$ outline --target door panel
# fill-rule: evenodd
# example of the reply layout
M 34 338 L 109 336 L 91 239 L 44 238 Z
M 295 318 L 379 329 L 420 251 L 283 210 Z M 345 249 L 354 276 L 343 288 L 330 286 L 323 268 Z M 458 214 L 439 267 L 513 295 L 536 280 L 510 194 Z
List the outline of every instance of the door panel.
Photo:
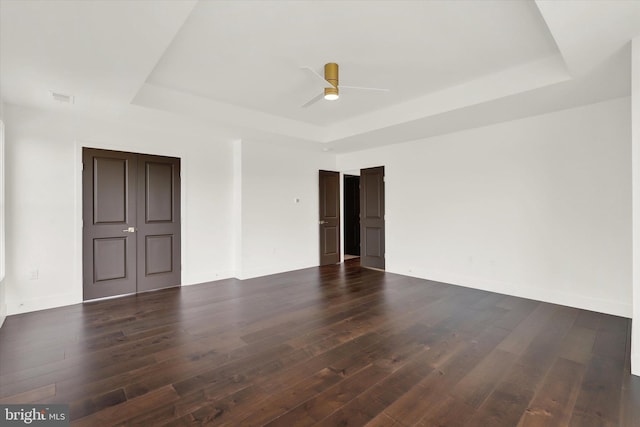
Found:
M 382 205 L 381 193 L 383 184 L 378 173 L 368 173 L 364 176 L 365 192 L 365 205 L 364 205 L 367 218 L 372 219 L 381 219 L 383 215 L 381 203 Z
M 380 228 L 376 227 L 367 227 L 366 230 L 365 240 L 366 242 L 366 253 L 368 257 L 382 257 L 381 246 L 382 241 L 382 237 Z
M 93 180 L 95 188 L 94 199 L 94 224 L 99 224 L 114 223 L 123 224 L 127 222 L 127 212 L 128 206 L 127 195 L 128 163 L 127 159 L 115 158 L 93 157 Z
M 173 235 L 164 235 L 162 236 L 146 236 L 146 266 L 145 271 L 146 275 L 162 273 L 168 273 L 173 271 Z
M 138 292 L 175 286 L 180 285 L 181 273 L 180 234 L 180 164 L 179 159 L 147 155 L 139 155 L 138 168 L 138 218 L 143 219 L 138 222 Z
M 339 173 L 330 171 L 319 171 L 319 217 L 320 239 L 320 265 L 336 264 L 340 262 L 340 200 Z
M 136 292 L 136 234 L 123 231 L 136 224 L 136 214 L 135 203 L 137 160 L 134 154 L 88 149 L 83 149 L 83 290 L 84 300 Z
M 326 256 L 331 256 L 337 253 L 336 248 L 338 246 L 338 242 L 336 238 L 337 236 L 337 227 L 327 226 L 326 225 L 323 227 L 324 239 L 324 246 L 323 244 L 324 249 L 322 253 Z
M 147 223 L 160 222 L 171 222 L 173 219 L 173 206 L 174 194 L 173 189 L 174 187 L 172 182 L 174 173 L 173 164 L 147 161 L 144 165 L 145 171 L 145 180 L 146 186 L 144 190 L 146 198 L 145 202 L 147 207 L 145 217 Z
M 383 269 L 385 269 L 385 235 L 384 200 L 384 167 L 376 167 L 374 168 L 362 169 L 360 178 L 361 188 L 360 194 L 361 218 L 361 266 Z
M 94 239 L 94 278 L 95 282 L 99 282 L 116 279 L 125 279 L 127 275 L 126 261 L 127 255 L 126 245 L 127 237 L 114 237 L 112 238 L 98 238 Z

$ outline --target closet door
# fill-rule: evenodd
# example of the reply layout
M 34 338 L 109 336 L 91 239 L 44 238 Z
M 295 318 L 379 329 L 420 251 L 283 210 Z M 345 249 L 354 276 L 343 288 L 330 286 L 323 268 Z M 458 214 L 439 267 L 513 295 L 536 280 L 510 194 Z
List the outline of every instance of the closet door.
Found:
M 181 273 L 180 232 L 180 159 L 147 155 L 139 155 L 138 166 L 138 225 L 137 229 L 138 243 L 137 247 L 138 261 L 138 281 L 137 288 L 139 292 L 175 286 L 180 285 Z
M 137 210 L 136 206 L 137 158 L 136 154 L 102 150 L 83 149 L 83 295 L 85 300 L 99 298 L 136 292 L 137 272 L 136 261 L 137 237 L 135 232 Z
M 85 300 L 127 294 L 181 285 L 180 192 L 180 160 L 175 158 L 84 148 L 83 153 L 83 291 Z

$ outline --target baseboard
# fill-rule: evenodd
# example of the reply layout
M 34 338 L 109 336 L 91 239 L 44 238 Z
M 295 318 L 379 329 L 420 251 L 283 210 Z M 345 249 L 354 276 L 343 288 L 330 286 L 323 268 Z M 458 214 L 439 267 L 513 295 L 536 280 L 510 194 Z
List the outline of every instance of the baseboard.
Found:
M 9 302 L 7 305 L 7 315 L 12 315 L 43 310 L 48 309 L 61 307 L 75 304 L 82 303 L 82 298 L 75 294 L 63 294 L 45 298 L 19 301 L 15 302 Z
M 540 289 L 522 286 L 514 287 L 506 283 L 439 272 L 413 272 L 409 273 L 387 269 L 388 272 L 429 280 L 493 292 L 540 301 L 630 318 L 632 317 L 632 305 L 615 301 L 592 298 L 564 292 L 544 290 L 545 295 L 541 295 Z M 56 296 L 10 303 L 0 306 L 0 327 L 7 315 L 11 315 L 71 305 L 83 302 L 82 298 L 75 294 L 66 294 Z M 182 285 L 186 286 L 236 277 L 241 280 L 289 272 L 314 267 L 313 265 L 295 267 L 289 270 L 257 269 L 237 275 L 231 272 L 225 272 L 203 275 L 202 280 L 190 280 Z M 637 360 L 635 365 L 639 376 L 640 374 L 640 355 L 636 355 Z
M 244 280 L 267 276 L 278 274 L 286 273 L 299 270 L 315 267 L 317 267 L 317 263 L 312 265 L 307 265 L 295 266 L 285 269 L 262 268 L 258 269 L 245 269 L 237 275 L 237 279 Z
M 640 353 L 636 353 L 631 355 L 631 374 L 636 376 L 640 376 Z
M 235 272 L 229 271 L 217 271 L 215 272 L 209 272 L 204 274 L 192 275 L 186 276 L 183 280 L 182 286 L 187 286 L 196 285 L 204 283 L 211 282 L 233 278 L 235 277 Z
M 4 316 L 25 313 L 66 306 L 84 302 L 81 295 L 73 294 L 64 294 L 40 299 L 36 299 L 13 302 L 9 302 L 4 308 L 4 315 L 0 320 L 4 320 Z M 194 277 L 190 277 L 181 285 L 186 286 L 226 279 L 234 277 L 233 272 L 213 272 Z M 0 315 L 3 314 L 1 306 L 0 308 Z
M 2 327 L 7 315 L 7 309 L 6 304 L 0 304 L 0 327 Z
M 7 315 L 6 296 L 6 286 L 5 281 L 3 276 L 0 282 L 0 328 L 3 325 Z
M 609 300 L 587 297 L 577 294 L 545 289 L 542 294 L 540 289 L 521 285 L 515 286 L 509 283 L 495 281 L 436 271 L 424 271 L 420 272 L 412 271 L 409 275 L 413 277 L 477 289 L 544 302 L 604 313 L 628 318 L 632 318 L 632 304 Z M 406 272 L 397 272 L 397 274 L 407 275 Z

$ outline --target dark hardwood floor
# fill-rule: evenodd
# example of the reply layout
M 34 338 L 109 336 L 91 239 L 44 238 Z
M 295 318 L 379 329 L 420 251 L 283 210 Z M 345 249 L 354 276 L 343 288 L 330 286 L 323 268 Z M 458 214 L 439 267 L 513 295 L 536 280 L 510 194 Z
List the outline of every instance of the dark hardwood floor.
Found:
M 640 426 L 640 380 L 629 373 L 630 323 L 628 319 L 360 268 L 357 259 L 342 265 L 309 269 L 245 281 L 231 280 L 156 292 L 8 317 L 0 332 L 0 403 L 68 403 L 73 426 L 127 425 L 330 426 Z

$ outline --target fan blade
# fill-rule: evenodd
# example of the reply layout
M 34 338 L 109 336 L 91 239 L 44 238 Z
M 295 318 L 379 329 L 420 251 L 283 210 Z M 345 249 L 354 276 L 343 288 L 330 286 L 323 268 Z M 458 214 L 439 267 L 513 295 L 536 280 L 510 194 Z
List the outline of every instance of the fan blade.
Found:
M 323 99 L 324 95 L 324 93 L 322 92 L 301 106 L 301 108 L 306 108 L 320 100 Z
M 364 90 L 377 91 L 388 92 L 391 90 L 389 89 L 380 88 L 364 87 L 355 86 L 343 85 L 339 85 L 340 90 L 341 89 L 349 89 Z
M 312 68 L 308 66 L 303 66 L 299 68 L 306 70 L 310 72 L 315 76 L 322 81 L 325 86 L 327 86 L 332 87 L 333 85 L 329 82 Z

